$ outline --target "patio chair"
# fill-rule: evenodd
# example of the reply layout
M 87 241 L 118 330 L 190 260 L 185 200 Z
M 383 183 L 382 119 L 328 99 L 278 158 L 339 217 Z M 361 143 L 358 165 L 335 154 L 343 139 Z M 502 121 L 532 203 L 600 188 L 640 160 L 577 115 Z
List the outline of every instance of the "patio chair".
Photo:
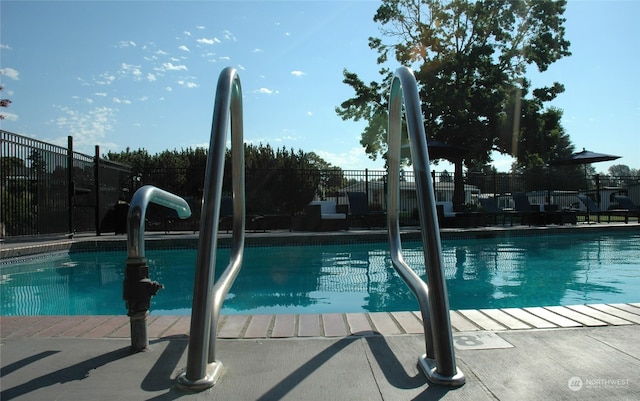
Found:
M 504 225 L 507 216 L 509 216 L 511 225 L 513 224 L 513 213 L 507 212 L 500 208 L 497 204 L 494 198 L 479 198 L 479 201 L 482 207 L 482 211 L 488 220 L 492 220 L 493 224 L 497 224 L 498 217 L 502 217 L 502 225 Z
M 587 223 L 590 223 L 590 215 L 596 215 L 598 224 L 600 221 L 600 216 L 607 215 L 607 222 L 611 222 L 611 216 L 625 216 L 625 223 L 628 223 L 628 218 L 630 211 L 626 209 L 619 209 L 601 210 L 596 204 L 593 199 L 586 195 L 582 194 L 581 195 L 577 195 L 578 199 L 583 203 L 586 209 L 586 213 L 585 215 Z
M 627 196 L 618 195 L 614 195 L 614 200 L 618 203 L 619 207 L 617 210 L 626 210 L 629 212 L 628 215 L 634 215 L 638 217 L 638 221 L 640 224 L 640 208 L 634 204 L 632 200 Z M 626 223 L 628 219 L 625 219 Z
M 303 215 L 295 216 L 292 220 L 292 230 L 299 231 L 325 231 L 348 230 L 347 216 L 348 210 L 348 205 L 338 205 L 333 201 L 313 201 L 305 207 Z
M 520 216 L 522 220 L 522 224 L 527 224 L 530 226 L 533 224 L 540 224 L 541 220 L 544 224 L 545 221 L 544 216 L 544 212 L 540 212 L 538 208 L 534 208 L 530 203 L 526 194 L 527 193 L 513 193 L 512 197 L 514 201 L 515 214 Z
M 346 192 L 349 200 L 349 226 L 353 220 L 361 221 L 363 225 L 369 229 L 373 226 L 385 227 L 386 223 L 386 213 L 382 211 L 371 211 L 368 204 L 367 196 L 365 192 Z

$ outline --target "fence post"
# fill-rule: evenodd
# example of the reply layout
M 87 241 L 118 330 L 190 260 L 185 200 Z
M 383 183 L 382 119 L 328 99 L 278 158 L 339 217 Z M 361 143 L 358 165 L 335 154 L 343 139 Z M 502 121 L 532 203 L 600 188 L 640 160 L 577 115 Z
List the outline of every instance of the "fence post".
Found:
M 365 168 L 365 190 L 367 202 L 367 206 L 369 203 L 369 185 L 368 170 L 369 169 Z
M 100 170 L 100 149 L 99 145 L 95 145 L 94 168 L 95 199 L 95 208 L 94 213 L 95 219 L 96 235 L 99 236 L 101 235 L 100 224 Z
M 73 170 L 74 166 L 73 147 L 73 137 L 68 135 L 67 162 L 67 168 L 68 202 L 68 235 L 70 238 L 73 237 L 74 230 L 73 229 L 73 198 L 75 190 L 74 178 L 74 174 Z

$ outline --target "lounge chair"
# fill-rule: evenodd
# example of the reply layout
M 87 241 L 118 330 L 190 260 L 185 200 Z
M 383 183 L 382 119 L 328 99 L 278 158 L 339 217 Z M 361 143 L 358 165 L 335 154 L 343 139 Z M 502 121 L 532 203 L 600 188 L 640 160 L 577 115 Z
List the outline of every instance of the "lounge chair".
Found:
M 623 209 L 631 211 L 637 211 L 640 209 L 633 202 L 629 197 L 620 195 L 614 195 L 614 198 L 620 207 L 619 209 Z
M 507 212 L 500 208 L 497 204 L 494 198 L 479 198 L 479 201 L 482 207 L 482 211 L 488 220 L 492 220 L 493 224 L 497 224 L 498 217 L 502 217 L 502 225 L 504 225 L 506 217 L 509 216 L 511 225 L 513 224 L 513 213 Z
M 538 208 L 534 208 L 530 203 L 526 194 L 527 193 L 513 193 L 512 197 L 514 201 L 515 214 L 518 215 L 522 218 L 522 224 L 527 224 L 530 226 L 533 224 L 545 223 L 545 219 L 544 212 L 540 212 Z
M 338 205 L 333 201 L 314 201 L 305 207 L 303 215 L 295 217 L 292 221 L 292 230 L 313 231 L 325 231 L 348 230 L 347 216 L 348 212 L 348 205 Z
M 640 224 L 640 208 L 634 204 L 632 200 L 629 197 L 620 195 L 615 195 L 614 198 L 616 202 L 617 202 L 619 206 L 616 210 L 626 210 L 630 213 L 627 214 L 638 217 L 638 221 Z M 626 217 L 625 222 L 629 221 Z
M 587 223 L 589 223 L 591 214 L 597 216 L 597 222 L 600 222 L 600 216 L 606 215 L 608 219 L 607 222 L 611 222 L 611 216 L 625 216 L 625 223 L 628 223 L 628 217 L 631 211 L 626 209 L 619 209 L 601 210 L 591 198 L 586 195 L 577 195 L 578 199 L 583 203 L 586 209 L 586 214 L 585 214 Z
M 370 229 L 373 226 L 386 227 L 386 213 L 382 211 L 371 211 L 368 204 L 367 196 L 365 192 L 346 192 L 349 200 L 349 222 L 350 226 L 353 220 L 361 221 L 363 225 Z

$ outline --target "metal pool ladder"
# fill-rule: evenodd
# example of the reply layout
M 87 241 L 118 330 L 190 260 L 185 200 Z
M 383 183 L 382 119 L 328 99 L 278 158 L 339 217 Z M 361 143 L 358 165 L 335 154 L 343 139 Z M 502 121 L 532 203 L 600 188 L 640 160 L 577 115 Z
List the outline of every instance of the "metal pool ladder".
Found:
M 215 358 L 215 345 L 218 320 L 223 301 L 241 268 L 243 259 L 245 222 L 246 218 L 245 203 L 244 150 L 243 138 L 242 97 L 240 79 L 235 69 L 227 67 L 220 74 L 217 85 L 208 157 L 207 162 L 197 258 L 186 371 L 177 378 L 176 385 L 181 388 L 198 391 L 213 386 L 222 373 L 222 363 Z M 231 129 L 233 212 L 233 227 L 231 253 L 227 267 L 214 285 L 215 260 L 225 158 L 226 135 L 229 124 Z
M 176 211 L 179 218 L 186 219 L 192 214 L 187 202 L 178 196 L 150 185 L 146 185 L 137 190 L 132 198 L 127 217 L 127 257 L 125 271 L 125 277 L 123 285 L 123 297 L 126 303 L 130 319 L 131 341 L 131 348 L 135 351 L 141 351 L 148 348 L 147 318 L 149 313 L 151 295 L 155 295 L 162 285 L 149 279 L 149 268 L 145 259 L 144 234 L 144 224 L 146 212 L 149 203 L 155 203 L 167 207 Z
M 432 383 L 454 386 L 459 386 L 465 383 L 465 376 L 456 366 L 452 338 L 448 298 L 445 278 L 443 273 L 442 252 L 432 180 L 429 171 L 429 159 L 417 85 L 413 72 L 407 66 L 397 69 L 392 80 L 389 109 L 388 152 L 388 186 L 389 190 L 388 213 L 388 235 L 392 262 L 394 267 L 417 298 L 421 311 L 425 336 L 426 354 L 421 355 L 418 360 L 420 368 Z M 399 188 L 400 144 L 402 125 L 402 108 L 404 104 L 404 109 L 415 178 L 427 284 L 408 266 L 403 257 L 398 218 Z

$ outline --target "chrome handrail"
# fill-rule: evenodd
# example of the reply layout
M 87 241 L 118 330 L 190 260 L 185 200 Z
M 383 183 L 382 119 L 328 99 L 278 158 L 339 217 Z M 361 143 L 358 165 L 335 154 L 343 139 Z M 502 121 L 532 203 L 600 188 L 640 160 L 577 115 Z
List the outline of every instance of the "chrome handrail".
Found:
M 456 386 L 465 384 L 465 376 L 456 367 L 452 338 L 448 298 L 445 278 L 443 273 L 442 252 L 432 180 L 429 171 L 429 159 L 417 85 L 413 72 L 407 66 L 397 69 L 392 80 L 389 109 L 388 152 L 388 233 L 391 257 L 394 267 L 415 295 L 418 300 L 422 315 L 425 338 L 426 353 L 418 358 L 419 365 L 429 380 L 434 383 Z M 415 178 L 427 283 L 420 278 L 407 264 L 403 258 L 398 217 L 400 152 L 400 136 L 402 128 L 402 108 L 403 104 L 407 123 L 407 128 Z
M 241 83 L 236 70 L 228 67 L 221 72 L 217 83 L 209 150 L 206 169 L 204 193 L 197 258 L 189 342 L 186 371 L 177 378 L 177 385 L 182 388 L 192 390 L 202 390 L 214 385 L 222 372 L 222 362 L 215 360 L 215 344 L 219 314 L 224 299 L 242 265 L 244 246 L 245 217 L 244 156 Z M 233 195 L 233 228 L 231 254 L 229 263 L 214 287 L 215 259 L 225 157 L 226 132 L 230 122 L 231 136 Z
M 191 216 L 191 211 L 189 205 L 183 198 L 150 185 L 146 185 L 138 189 L 132 197 L 127 217 L 127 255 L 125 275 L 123 286 L 123 297 L 126 302 L 130 319 L 131 339 L 131 348 L 137 352 L 146 349 L 149 343 L 146 322 L 151 296 L 155 295 L 162 285 L 149 279 L 148 268 L 145 257 L 144 236 L 146 209 L 150 203 L 158 204 L 176 211 L 179 218 L 185 219 Z

